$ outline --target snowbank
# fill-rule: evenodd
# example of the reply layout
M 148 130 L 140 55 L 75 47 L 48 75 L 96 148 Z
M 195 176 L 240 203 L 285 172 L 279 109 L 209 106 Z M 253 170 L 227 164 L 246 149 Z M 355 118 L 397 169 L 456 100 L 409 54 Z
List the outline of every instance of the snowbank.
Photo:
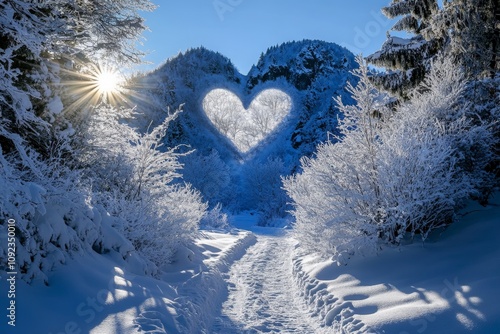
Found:
M 226 293 L 226 287 L 221 276 L 235 260 L 242 256 L 246 248 L 253 244 L 255 237 L 249 232 L 235 231 L 229 234 L 206 232 L 201 232 L 194 245 L 177 254 L 177 261 L 162 268 L 167 274 L 160 280 L 132 273 L 130 264 L 125 262 L 118 253 L 111 252 L 105 255 L 91 254 L 81 255 L 71 260 L 67 264 L 56 269 L 49 277 L 49 287 L 37 280 L 31 286 L 18 278 L 17 282 L 16 305 L 16 327 L 8 326 L 4 318 L 0 324 L 0 333 L 73 333 L 196 333 L 210 327 L 213 317 L 210 312 L 218 310 Z M 5 277 L 1 277 L 0 291 L 8 291 Z M 1 295 L 1 307 L 5 310 L 5 297 Z
M 243 256 L 247 248 L 256 242 L 255 236 L 249 232 L 236 231 L 231 234 L 224 234 L 204 231 L 201 238 L 197 240 L 196 245 L 193 249 L 187 249 L 185 253 L 179 253 L 178 262 L 164 268 L 168 272 L 163 278 L 174 286 L 178 294 L 176 301 L 180 304 L 181 311 L 183 315 L 182 321 L 185 328 L 185 333 L 202 333 L 207 331 L 212 325 L 216 315 L 227 295 L 227 286 L 223 275 L 228 272 L 232 263 Z
M 474 205 L 467 208 L 468 213 L 461 221 L 430 237 L 425 244 L 417 242 L 394 249 L 385 249 L 376 256 L 352 258 L 347 266 L 338 266 L 330 260 L 324 261 L 316 255 L 305 254 L 300 247 L 296 247 L 293 262 L 295 279 L 308 303 L 312 314 L 319 317 L 323 325 L 335 327 L 335 332 L 346 333 L 356 332 L 395 333 L 487 333 L 500 332 L 500 311 L 497 300 L 500 295 L 500 224 L 500 206 L 494 205 L 484 208 Z

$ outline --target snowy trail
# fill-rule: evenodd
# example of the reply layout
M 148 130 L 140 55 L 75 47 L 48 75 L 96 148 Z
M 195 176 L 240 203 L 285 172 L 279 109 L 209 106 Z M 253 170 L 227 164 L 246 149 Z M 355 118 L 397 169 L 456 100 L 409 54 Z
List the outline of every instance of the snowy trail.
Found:
M 317 326 L 312 322 L 304 300 L 299 296 L 298 291 L 293 281 L 291 256 L 293 247 L 293 240 L 285 234 L 281 236 L 261 235 L 257 236 L 257 243 L 249 249 L 245 255 L 232 266 L 227 279 L 229 290 L 228 298 L 223 304 L 220 316 L 216 320 L 212 333 L 316 333 Z

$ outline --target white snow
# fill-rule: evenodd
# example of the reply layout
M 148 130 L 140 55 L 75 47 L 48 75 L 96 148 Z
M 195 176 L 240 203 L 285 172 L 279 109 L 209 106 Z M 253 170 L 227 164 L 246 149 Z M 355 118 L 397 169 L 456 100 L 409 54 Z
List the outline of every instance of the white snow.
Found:
M 292 240 L 288 236 L 272 235 L 259 235 L 256 244 L 250 248 L 245 256 L 233 265 L 228 275 L 229 295 L 215 324 L 212 333 L 236 333 L 247 332 L 258 333 L 262 332 L 271 333 L 314 333 L 319 326 L 315 319 L 309 317 L 306 304 L 300 296 L 293 281 L 291 259 Z
M 71 260 L 64 266 L 59 266 L 49 277 L 49 286 L 45 286 L 42 282 L 36 281 L 29 285 L 20 279 L 16 279 L 16 326 L 11 328 L 3 318 L 0 323 L 0 333 L 45 333 L 57 334 L 68 333 L 199 333 L 205 328 L 209 328 L 214 317 L 210 312 L 216 312 L 223 299 L 225 286 L 221 276 L 229 268 L 230 264 L 239 258 L 255 239 L 251 233 L 240 231 L 229 233 L 202 232 L 197 240 L 196 245 L 179 253 L 177 261 L 163 268 L 167 273 L 160 279 L 133 274 L 118 253 L 109 253 L 105 256 L 94 254 L 81 255 Z M 0 285 L 2 310 L 5 303 L 8 289 L 6 279 L 2 274 Z M 195 316 L 196 311 L 205 313 Z
M 256 217 L 247 215 L 238 217 L 239 227 L 252 229 L 257 236 L 257 243 L 247 250 L 247 254 L 234 264 L 227 276 L 229 293 L 211 333 L 423 333 L 492 333 L 500 330 L 500 310 L 496 307 L 500 284 L 499 241 L 500 206 L 494 205 L 484 208 L 474 204 L 464 211 L 473 211 L 455 225 L 431 235 L 426 243 L 415 242 L 396 248 L 386 248 L 376 256 L 358 257 L 351 259 L 347 266 L 339 266 L 331 260 L 325 260 L 314 254 L 306 254 L 289 232 L 277 229 L 251 226 Z
M 49 102 L 47 106 L 47 108 L 52 114 L 57 115 L 61 113 L 64 109 L 64 107 L 60 97 L 56 96 L 57 97 L 53 97 Z
M 441 233 L 437 232 L 424 244 L 417 242 L 394 249 L 385 249 L 377 256 L 352 258 L 347 266 L 338 266 L 329 260 L 325 261 L 314 255 L 301 253 L 299 247 L 294 256 L 294 273 L 304 296 L 308 301 L 311 312 L 320 316 L 326 325 L 332 325 L 338 333 L 360 332 L 396 333 L 491 333 L 500 331 L 500 310 L 497 305 L 500 294 L 500 250 L 497 246 L 500 242 L 500 209 L 497 205 L 486 208 L 468 206 L 468 210 L 478 210 Z
M 5 320 L 0 325 L 0 333 L 295 333 L 492 333 L 500 331 L 500 311 L 498 305 L 500 278 L 500 223 L 500 201 L 497 196 L 497 204 L 484 208 L 477 205 L 469 206 L 466 211 L 472 212 L 446 230 L 431 235 L 426 243 L 414 242 L 397 248 L 386 248 L 377 255 L 352 258 L 346 266 L 339 266 L 314 254 L 307 254 L 298 244 L 290 230 L 255 226 L 259 216 L 248 212 L 231 218 L 238 229 L 226 233 L 201 231 L 193 246 L 178 253 L 175 262 L 163 267 L 164 276 L 159 279 L 134 274 L 118 253 L 82 255 L 57 268 L 49 277 L 49 287 L 38 281 L 29 285 L 17 279 L 17 319 L 15 328 L 7 327 Z M 0 290 L 6 291 L 6 280 L 2 276 Z

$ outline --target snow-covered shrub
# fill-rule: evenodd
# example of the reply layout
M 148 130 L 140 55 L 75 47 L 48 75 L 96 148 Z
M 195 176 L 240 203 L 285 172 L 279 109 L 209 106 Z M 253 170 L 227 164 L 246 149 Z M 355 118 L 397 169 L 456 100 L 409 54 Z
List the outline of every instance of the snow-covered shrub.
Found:
M 289 198 L 286 193 L 282 188 L 281 176 L 289 174 L 283 162 L 280 158 L 269 158 L 266 162 L 253 161 L 244 166 L 242 173 L 242 186 L 240 200 L 240 204 L 243 209 L 254 209 L 262 213 L 259 223 L 261 225 L 268 225 L 272 219 L 285 217 L 287 213 Z
M 229 227 L 229 223 L 227 214 L 222 211 L 222 206 L 219 202 L 215 207 L 210 210 L 208 210 L 201 220 L 201 227 L 207 229 L 226 229 Z
M 188 184 L 173 184 L 174 180 L 180 177 L 179 171 L 182 167 L 178 160 L 179 155 L 174 149 L 165 149 L 162 142 L 171 120 L 176 117 L 177 113 L 167 117 L 164 122 L 147 133 L 141 134 L 122 121 L 122 117 L 131 117 L 133 110 L 118 110 L 109 106 L 101 105 L 95 109 L 93 118 L 89 126 L 87 137 L 88 150 L 81 153 L 82 164 L 88 169 L 86 177 L 92 184 L 96 193 L 96 201 L 113 215 L 119 217 L 124 226 L 116 226 L 132 243 L 139 252 L 158 266 L 169 261 L 180 243 L 187 242 L 198 227 L 200 221 L 205 213 L 207 205 L 202 202 L 200 194 Z
M 485 182 L 492 185 L 492 175 L 486 172 L 485 168 L 492 159 L 492 149 L 494 141 L 491 130 L 491 124 L 481 121 L 468 103 L 461 103 L 466 84 L 462 70 L 448 58 L 440 58 L 436 59 L 428 76 L 420 87 L 412 93 L 410 101 L 399 109 L 388 121 L 380 136 L 382 144 L 379 154 L 380 167 L 378 176 L 385 217 L 381 229 L 384 238 L 398 242 L 406 230 L 413 235 L 420 234 L 424 240 L 431 230 L 454 222 L 456 210 L 472 195 L 479 196 L 479 191 L 484 191 Z
M 179 246 L 190 240 L 198 229 L 200 221 L 206 212 L 206 205 L 202 202 L 199 193 L 188 185 L 184 186 L 174 185 L 165 187 L 165 193 L 154 196 L 143 194 L 141 199 L 121 199 L 122 207 L 109 207 L 120 220 L 124 234 L 132 243 L 139 253 L 158 267 L 171 261 Z
M 58 263 L 63 262 L 76 251 L 93 249 L 104 252 L 112 248 L 125 257 L 133 248 L 130 242 L 120 237 L 107 225 L 110 221 L 104 208 L 92 205 L 92 190 L 81 181 L 81 172 L 74 169 L 73 151 L 65 140 L 73 131 L 71 121 L 67 114 L 66 101 L 61 94 L 61 72 L 69 70 L 61 64 L 100 58 L 104 55 L 131 62 L 139 60 L 140 53 L 134 48 L 132 40 L 138 37 L 144 28 L 143 20 L 138 13 L 139 9 L 152 9 L 152 4 L 148 0 L 113 2 L 72 2 L 57 0 L 38 1 L 26 0 L 0 2 L 0 237 L 6 241 L 7 223 L 9 219 L 16 221 L 17 260 L 19 275 L 25 280 L 41 279 L 47 282 L 47 273 Z M 6 249 L 3 242 L 0 246 L 0 272 L 6 268 Z M 89 100 L 83 99 L 81 104 L 88 104 Z M 87 30 L 82 34 L 81 26 Z
M 327 255 L 334 255 L 340 260 L 343 255 L 366 247 L 371 248 L 375 245 L 377 232 L 378 215 L 380 191 L 377 182 L 377 152 L 380 146 L 379 135 L 381 120 L 373 115 L 381 96 L 368 79 L 366 66 L 362 66 L 352 72 L 361 79 L 356 87 L 348 85 L 348 89 L 352 94 L 357 103 L 356 105 L 345 105 L 338 99 L 339 107 L 344 116 L 339 122 L 340 136 L 335 138 L 338 143 L 327 142 L 319 145 L 314 158 L 301 158 L 303 173 L 284 179 L 284 186 L 293 201 L 294 209 L 293 214 L 296 220 L 295 229 L 297 236 L 307 247 Z
M 192 184 L 194 188 L 198 189 L 205 200 L 209 202 L 210 206 L 213 207 L 218 203 L 224 201 L 231 179 L 230 170 L 226 163 L 221 159 L 219 153 L 214 148 L 209 155 L 204 156 L 196 152 L 182 157 L 180 159 L 184 166 L 182 170 L 183 180 Z
M 91 193 L 88 188 L 82 184 L 79 172 L 69 169 L 58 159 L 40 160 L 34 152 L 29 154 L 33 169 L 21 168 L 15 156 L 5 156 L 0 150 L 0 184 L 2 191 L 0 195 L 0 236 L 6 240 L 8 219 L 15 220 L 17 249 L 16 260 L 21 277 L 28 282 L 38 279 L 48 282 L 47 275 L 56 265 L 63 263 L 75 252 L 84 250 L 89 251 L 97 245 L 103 245 L 99 248 L 102 253 L 113 249 L 125 257 L 133 248 L 130 243 L 124 242 L 117 244 L 104 241 L 111 233 L 103 221 L 103 217 L 107 214 L 103 209 L 91 205 Z M 0 268 L 6 268 L 6 248 L 0 246 L 1 261 Z
M 410 102 L 400 107 L 393 114 L 379 106 L 381 96 L 368 79 L 368 71 L 362 59 L 358 57 L 361 67 L 354 72 L 361 78 L 357 87 L 347 87 L 357 102 L 356 106 L 346 106 L 339 100 L 339 107 L 345 116 L 340 122 L 341 135 L 337 144 L 325 143 L 319 146 L 315 157 L 302 159 L 303 173 L 284 179 L 285 187 L 293 202 L 297 236 L 307 247 L 327 255 L 332 255 L 340 261 L 346 255 L 373 248 L 380 239 L 397 244 L 408 231 L 411 235 L 420 234 L 424 240 L 430 230 L 449 224 L 454 220 L 456 211 L 484 180 L 476 171 L 485 167 L 493 143 L 492 136 L 487 124 L 472 121 L 466 105 L 458 104 L 464 88 L 464 79 L 459 68 L 448 59 L 437 60 L 423 86 L 413 93 Z M 463 164 L 471 150 L 484 150 L 484 157 L 476 162 L 478 166 L 467 170 L 463 168 Z
M 465 103 L 469 103 L 471 107 L 470 113 L 475 116 L 472 121 L 476 124 L 485 122 L 491 125 L 491 130 L 495 139 L 495 145 L 493 149 L 493 157 L 485 169 L 481 168 L 479 162 L 490 158 L 484 154 L 492 151 L 490 150 L 483 150 L 480 145 L 470 148 L 465 156 L 465 160 L 462 164 L 465 169 L 477 173 L 476 180 L 484 182 L 478 186 L 480 192 L 477 197 L 474 195 L 482 204 L 486 204 L 494 191 L 500 186 L 500 122 L 498 121 L 500 118 L 500 74 L 494 78 L 485 78 L 471 81 L 467 85 L 464 97 Z M 496 175 L 496 180 L 492 179 L 492 175 Z

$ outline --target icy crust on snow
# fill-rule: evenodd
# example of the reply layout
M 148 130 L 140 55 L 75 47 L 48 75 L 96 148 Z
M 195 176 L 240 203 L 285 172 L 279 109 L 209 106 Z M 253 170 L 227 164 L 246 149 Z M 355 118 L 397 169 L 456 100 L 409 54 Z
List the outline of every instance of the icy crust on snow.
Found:
M 423 244 L 416 242 L 398 249 L 385 249 L 378 256 L 353 258 L 347 266 L 339 266 L 331 260 L 325 260 L 314 254 L 307 254 L 298 246 L 294 249 L 293 264 L 293 275 L 302 295 L 307 302 L 312 316 L 317 316 L 323 326 L 332 328 L 337 333 L 453 333 L 491 333 L 500 331 L 500 310 L 498 306 L 500 279 L 500 250 L 498 246 L 500 242 L 500 206 L 494 205 L 486 208 L 470 206 L 467 211 L 477 210 L 435 237 L 438 242 L 431 240 Z
M 0 333 L 22 334 L 27 333 L 89 333 L 93 334 L 106 333 L 202 333 L 211 327 L 215 311 L 219 309 L 226 294 L 226 286 L 222 277 L 232 263 L 241 257 L 247 248 L 256 241 L 252 233 L 236 231 L 229 233 L 201 232 L 193 245 L 177 254 L 177 261 L 163 268 L 165 275 L 159 280 L 142 274 L 134 275 L 136 261 L 124 260 L 121 254 L 113 250 L 105 255 L 95 253 L 81 254 L 68 261 L 67 265 L 59 267 L 50 274 L 49 286 L 45 286 L 42 281 L 35 281 L 30 285 L 19 279 L 16 283 L 16 327 L 7 326 L 7 321 L 0 322 Z M 3 274 L 0 281 L 0 291 L 8 291 L 7 282 Z M 0 299 L 3 309 L 5 299 Z

